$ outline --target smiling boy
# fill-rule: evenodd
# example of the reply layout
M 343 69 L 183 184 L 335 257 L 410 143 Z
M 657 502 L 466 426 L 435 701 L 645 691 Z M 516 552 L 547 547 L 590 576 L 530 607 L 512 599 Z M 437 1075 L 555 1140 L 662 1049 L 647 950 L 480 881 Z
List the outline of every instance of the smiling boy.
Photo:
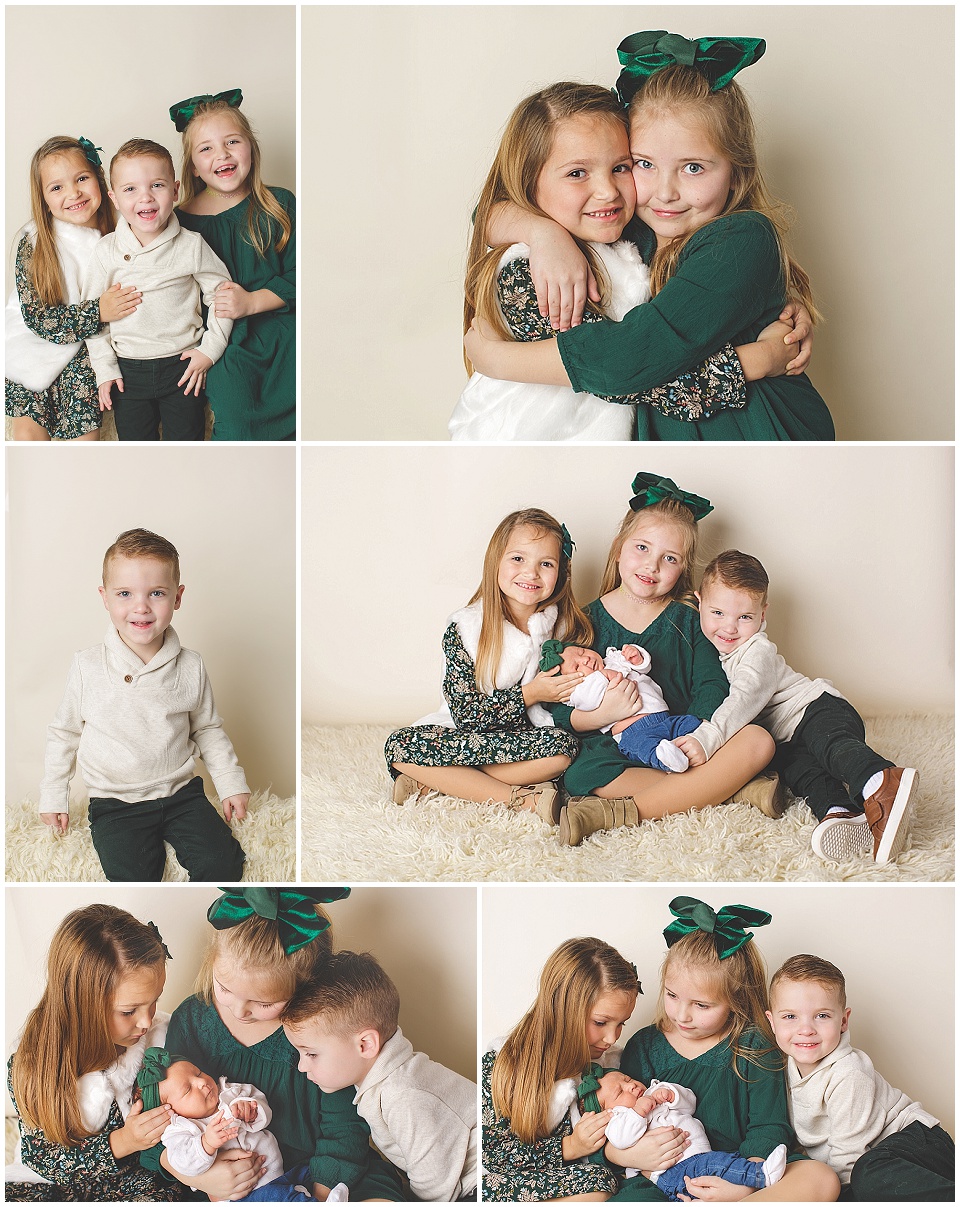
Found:
M 232 320 L 215 316 L 212 302 L 217 288 L 231 279 L 224 264 L 197 233 L 182 228 L 173 209 L 180 191 L 171 156 L 163 146 L 148 139 L 126 141 L 110 162 L 110 197 L 120 214 L 115 232 L 100 239 L 83 280 L 83 297 L 98 297 L 112 284 L 136 285 L 144 299 L 135 312 L 109 325 L 109 331 L 86 341 L 97 380 L 101 410 L 114 408 L 118 435 L 121 440 L 158 440 L 161 422 L 164 440 L 203 440 L 204 417 L 200 394 L 207 370 L 222 356 L 232 329 Z M 206 330 L 201 316 L 201 299 L 208 309 Z
M 165 862 L 164 841 L 169 842 L 191 880 L 238 880 L 242 874 L 244 855 L 227 822 L 244 818 L 250 790 L 215 707 L 212 691 L 200 655 L 182 648 L 171 623 L 183 595 L 177 551 L 168 540 L 141 528 L 122 533 L 106 552 L 100 594 L 111 620 L 104 643 L 76 654 L 60 709 L 48 730 L 44 773 L 40 793 L 40 817 L 58 833 L 66 833 L 69 821 L 69 784 L 77 765 L 89 790 L 91 836 L 107 878 L 114 881 L 161 881 Z M 220 796 L 224 821 L 209 803 L 195 769 L 197 754 L 203 758 Z

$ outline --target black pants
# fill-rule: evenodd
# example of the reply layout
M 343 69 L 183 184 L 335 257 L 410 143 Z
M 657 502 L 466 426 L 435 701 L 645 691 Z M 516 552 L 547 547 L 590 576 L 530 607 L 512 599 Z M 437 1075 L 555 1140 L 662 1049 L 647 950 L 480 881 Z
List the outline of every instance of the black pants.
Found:
M 831 807 L 862 809 L 862 789 L 871 776 L 894 765 L 866 746 L 863 721 L 851 704 L 844 699 L 825 693 L 808 706 L 792 738 L 778 745 L 771 767 L 779 773 L 794 795 L 805 798 L 816 817 L 822 821 Z
M 117 357 L 124 386 L 121 393 L 115 386 L 111 393 L 119 441 L 159 441 L 161 428 L 164 441 L 203 441 L 205 425 L 203 398 L 183 394 L 184 387 L 177 385 L 189 364 L 177 355 L 158 359 L 140 360 Z
M 88 811 L 93 841 L 108 881 L 161 881 L 165 863 L 164 841 L 169 842 L 191 881 L 237 881 L 241 878 L 245 855 L 230 828 L 205 796 L 201 777 L 197 776 L 170 797 L 131 804 L 112 798 L 91 798 Z
M 955 1147 L 953 1141 L 941 1126 L 929 1127 L 918 1120 L 901 1131 L 885 1138 L 859 1158 L 852 1170 L 850 1183 L 841 1190 L 841 1200 L 871 1202 L 905 1201 L 916 1202 L 932 1201 L 955 1202 Z

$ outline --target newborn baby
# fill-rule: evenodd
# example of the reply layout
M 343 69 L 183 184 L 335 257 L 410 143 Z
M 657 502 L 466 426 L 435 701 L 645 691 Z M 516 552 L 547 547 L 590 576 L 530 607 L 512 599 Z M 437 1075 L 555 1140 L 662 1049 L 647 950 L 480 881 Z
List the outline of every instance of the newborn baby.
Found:
M 782 1178 L 786 1162 L 786 1146 L 781 1144 L 763 1161 L 712 1149 L 703 1126 L 693 1115 L 698 1101 L 692 1091 L 680 1085 L 653 1080 L 649 1089 L 614 1069 L 599 1078 L 588 1076 L 581 1081 L 578 1090 L 582 1111 L 612 1110 L 613 1114 L 606 1128 L 606 1140 L 618 1149 L 630 1148 L 649 1128 L 664 1126 L 681 1128 L 690 1134 L 686 1157 L 666 1171 L 641 1171 L 669 1199 L 679 1202 L 678 1195 L 687 1193 L 684 1177 L 716 1176 L 734 1184 L 759 1189 L 772 1185 Z M 637 1170 L 627 1170 L 627 1176 L 635 1176 Z

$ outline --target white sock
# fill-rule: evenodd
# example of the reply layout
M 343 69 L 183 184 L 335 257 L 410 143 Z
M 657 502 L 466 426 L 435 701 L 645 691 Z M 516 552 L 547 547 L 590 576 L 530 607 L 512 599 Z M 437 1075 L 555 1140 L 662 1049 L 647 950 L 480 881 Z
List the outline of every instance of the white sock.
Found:
M 878 791 L 882 784 L 883 778 L 882 772 L 879 772 L 870 777 L 864 786 L 862 792 L 862 797 L 864 801 Z
M 830 808 L 824 819 L 840 814 L 847 814 L 851 811 L 843 806 L 838 805 Z M 864 815 L 859 815 L 858 817 L 850 818 L 848 819 L 852 822 L 865 819 Z
M 686 755 L 671 741 L 663 738 L 656 748 L 656 756 L 670 772 L 683 772 L 689 767 L 689 761 Z
M 339 1183 L 331 1189 L 326 1201 L 329 1203 L 349 1202 L 349 1190 L 345 1183 Z
M 785 1145 L 781 1144 L 776 1147 L 770 1155 L 761 1165 L 766 1178 L 766 1186 L 772 1186 L 781 1179 L 785 1170 L 787 1151 Z

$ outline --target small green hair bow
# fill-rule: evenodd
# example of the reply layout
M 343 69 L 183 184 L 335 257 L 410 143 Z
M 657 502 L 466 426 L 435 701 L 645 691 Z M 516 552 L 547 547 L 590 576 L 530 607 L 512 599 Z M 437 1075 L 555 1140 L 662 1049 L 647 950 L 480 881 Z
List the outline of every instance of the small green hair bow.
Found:
M 600 1112 L 602 1109 L 599 1103 L 598 1096 L 600 1085 L 600 1080 L 608 1071 L 598 1064 L 591 1062 L 587 1072 L 583 1075 L 577 1087 L 576 1094 L 578 1099 L 583 1101 L 584 1110 L 588 1112 Z
M 681 896 L 672 900 L 669 907 L 676 919 L 664 929 L 663 934 L 669 947 L 686 935 L 699 930 L 714 936 L 718 958 L 722 960 L 733 954 L 753 938 L 753 934 L 744 930 L 747 925 L 757 927 L 769 924 L 772 919 L 771 913 L 742 905 L 723 906 L 717 914 L 707 903 L 691 897 Z
M 575 543 L 568 530 L 564 522 L 560 524 L 562 537 L 561 546 L 561 552 L 564 558 L 569 561 L 576 546 Z
M 160 1047 L 151 1047 L 146 1049 L 140 1070 L 137 1075 L 136 1081 L 142 1092 L 143 1110 L 147 1111 L 161 1106 L 159 1083 L 166 1079 L 168 1069 L 171 1064 L 186 1060 L 187 1058 Z
M 556 639 L 549 639 L 541 645 L 541 657 L 538 664 L 540 671 L 548 671 L 561 665 L 563 651 L 566 647 L 566 643 Z
M 329 920 L 318 916 L 314 908 L 316 904 L 324 904 L 343 899 L 351 893 L 350 888 L 321 887 L 296 889 L 282 889 L 274 887 L 226 888 L 220 885 L 223 895 L 212 904 L 207 914 L 208 921 L 218 930 L 224 930 L 240 924 L 255 916 L 277 921 L 281 944 L 288 955 L 312 942 L 330 926 Z
M 671 500 L 682 504 L 691 510 L 695 521 L 702 519 L 714 509 L 709 500 L 695 494 L 683 491 L 669 478 L 650 473 L 639 472 L 631 484 L 634 494 L 628 505 L 633 511 L 637 512 L 662 501 Z
M 92 141 L 82 136 L 77 140 L 86 159 L 94 166 L 99 168 L 103 166 L 98 152 L 102 151 L 102 148 L 96 147 Z
M 225 102 L 229 107 L 238 108 L 243 100 L 242 89 L 234 88 L 215 94 L 205 94 L 192 97 L 177 103 L 170 107 L 169 115 L 174 124 L 177 131 L 182 132 L 190 122 L 197 108 L 202 104 L 209 104 L 220 101 Z
M 659 30 L 638 32 L 624 39 L 618 48 L 618 57 L 623 69 L 617 83 L 617 92 L 623 104 L 627 105 L 650 77 L 668 67 L 676 65 L 693 67 L 709 79 L 711 91 L 720 91 L 744 68 L 753 64 L 765 53 L 766 44 L 763 39 L 732 37 L 707 37 L 691 40 L 680 35 Z

